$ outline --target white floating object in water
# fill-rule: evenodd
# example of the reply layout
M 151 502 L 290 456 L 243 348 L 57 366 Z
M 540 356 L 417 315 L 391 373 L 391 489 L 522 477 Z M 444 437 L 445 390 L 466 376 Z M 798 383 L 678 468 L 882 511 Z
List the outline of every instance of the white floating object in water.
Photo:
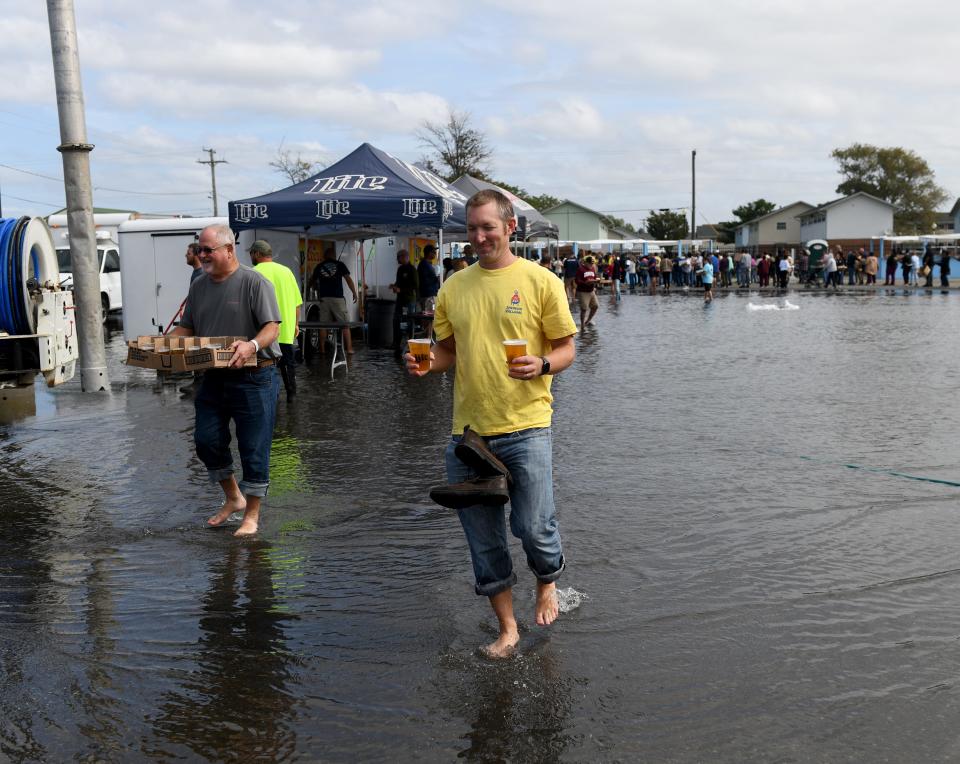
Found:
M 785 299 L 783 310 L 798 310 L 799 306 L 791 303 Z
M 779 310 L 778 306 L 771 304 L 767 304 L 759 305 L 750 303 L 747 305 L 747 309 L 752 311 L 771 310 Z

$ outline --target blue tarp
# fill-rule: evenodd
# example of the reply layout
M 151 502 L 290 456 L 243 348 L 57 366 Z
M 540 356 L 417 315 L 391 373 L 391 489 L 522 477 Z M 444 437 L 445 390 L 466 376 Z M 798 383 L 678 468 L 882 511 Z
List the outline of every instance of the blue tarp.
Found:
M 465 232 L 465 195 L 429 171 L 400 160 L 365 142 L 350 154 L 311 178 L 284 189 L 261 196 L 229 202 L 229 221 L 234 231 L 252 228 L 304 230 L 308 226 L 311 233 L 340 238 L 364 238 L 401 233 L 411 235 L 422 233 L 435 235 L 438 230 L 454 233 Z

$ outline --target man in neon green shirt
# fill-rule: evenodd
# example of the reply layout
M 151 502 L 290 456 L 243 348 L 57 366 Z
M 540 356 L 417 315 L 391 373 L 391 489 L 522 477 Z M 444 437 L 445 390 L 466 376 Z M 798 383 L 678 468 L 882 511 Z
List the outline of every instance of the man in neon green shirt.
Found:
M 249 253 L 255 269 L 273 284 L 280 311 L 281 319 L 278 341 L 282 356 L 278 364 L 284 383 L 288 399 L 296 394 L 295 363 L 294 344 L 300 332 L 299 327 L 300 307 L 303 301 L 301 293 L 293 272 L 284 265 L 274 262 L 271 244 L 264 240 L 257 240 L 251 245 Z
M 445 453 L 448 482 L 457 485 L 480 474 L 457 457 L 457 446 L 466 444 L 465 426 L 483 439 L 480 447 L 496 457 L 491 461 L 510 477 L 510 529 L 522 542 L 528 564 L 537 579 L 536 624 L 549 625 L 560 614 L 555 582 L 565 568 L 553 498 L 551 419 L 551 376 L 569 367 L 575 358 L 575 328 L 561 280 L 535 263 L 514 256 L 508 244 L 517 222 L 510 200 L 498 191 L 482 190 L 467 201 L 467 234 L 479 261 L 446 281 L 438 294 L 434 326 L 437 342 L 432 348 L 430 372 L 421 372 L 412 354 L 405 355 L 408 372 L 415 376 L 445 371 L 455 366 L 453 437 Z M 513 609 L 512 588 L 517 579 L 509 552 L 504 507 L 478 504 L 457 510 L 471 551 L 477 594 L 488 596 L 499 623 L 499 639 L 482 649 L 488 657 L 505 658 L 513 653 L 520 639 Z M 507 364 L 503 340 L 526 339 L 528 353 Z

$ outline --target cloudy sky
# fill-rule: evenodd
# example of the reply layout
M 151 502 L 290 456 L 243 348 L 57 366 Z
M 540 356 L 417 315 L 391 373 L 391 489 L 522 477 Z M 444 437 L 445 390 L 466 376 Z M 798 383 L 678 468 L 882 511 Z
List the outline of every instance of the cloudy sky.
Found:
M 690 207 L 691 149 L 697 149 L 697 224 L 730 219 L 732 207 L 762 197 L 781 205 L 800 200 L 817 203 L 834 198 L 839 179 L 830 151 L 854 142 L 911 148 L 928 161 L 953 202 L 960 190 L 960 141 L 955 140 L 960 102 L 955 97 L 954 22 L 943 0 L 793 0 L 670 0 L 527 0 L 509 3 L 504 0 L 274 0 L 176 0 L 139 4 L 105 0 L 76 0 L 82 69 L 96 206 L 206 215 L 211 212 L 209 167 L 197 163 L 208 146 L 229 163 L 216 166 L 221 215 L 227 202 L 287 185 L 269 164 L 280 146 L 330 164 L 366 141 L 411 162 L 424 154 L 414 133 L 424 120 L 443 121 L 450 109 L 467 110 L 494 150 L 491 175 L 537 194 L 550 193 L 640 224 L 650 208 Z M 64 205 L 58 127 L 45 2 L 0 1 L 0 188 L 3 216 L 46 214 Z

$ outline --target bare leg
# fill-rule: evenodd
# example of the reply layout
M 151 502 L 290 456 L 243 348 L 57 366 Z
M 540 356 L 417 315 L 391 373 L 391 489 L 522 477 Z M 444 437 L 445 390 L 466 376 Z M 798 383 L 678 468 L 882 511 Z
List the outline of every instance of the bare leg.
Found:
M 545 583 L 538 581 L 537 586 L 536 611 L 536 624 L 546 626 L 551 624 L 559 616 L 559 605 L 555 582 Z
M 224 502 L 220 510 L 207 520 L 208 525 L 213 527 L 219 526 L 229 518 L 229 516 L 235 512 L 242 512 L 247 508 L 247 503 L 240 491 L 235 478 L 232 476 L 220 481 L 220 484 L 225 496 Z
M 342 328 L 344 349 L 346 354 L 354 354 L 352 343 L 352 331 L 348 328 Z
M 327 330 L 323 329 L 319 329 L 319 348 L 318 353 L 322 355 L 325 354 L 327 334 Z
M 513 610 L 512 590 L 508 589 L 489 598 L 491 604 L 499 623 L 499 635 L 498 640 L 480 649 L 487 658 L 500 659 L 511 657 L 519 641 L 519 633 Z
M 260 512 L 261 498 L 254 496 L 246 496 L 246 507 L 241 524 L 234 534 L 234 536 L 239 537 L 253 535 L 257 533 Z

